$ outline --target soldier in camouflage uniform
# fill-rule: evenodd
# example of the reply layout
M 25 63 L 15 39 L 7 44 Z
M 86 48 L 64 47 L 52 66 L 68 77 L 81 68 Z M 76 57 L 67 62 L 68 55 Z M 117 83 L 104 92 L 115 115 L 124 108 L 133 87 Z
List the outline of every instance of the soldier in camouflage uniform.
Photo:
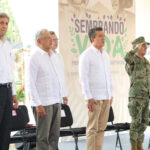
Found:
M 149 106 L 150 86 L 150 65 L 148 61 L 144 56 L 146 53 L 147 47 L 150 43 L 145 42 L 145 41 L 144 37 L 139 37 L 132 42 L 133 47 L 135 47 L 135 48 L 127 53 L 125 57 L 126 65 L 126 70 L 130 78 L 129 101 L 128 106 L 130 115 L 132 120 L 130 128 L 130 134 L 131 150 L 143 150 L 142 144 L 144 139 L 144 131 L 146 130 L 149 120 Z

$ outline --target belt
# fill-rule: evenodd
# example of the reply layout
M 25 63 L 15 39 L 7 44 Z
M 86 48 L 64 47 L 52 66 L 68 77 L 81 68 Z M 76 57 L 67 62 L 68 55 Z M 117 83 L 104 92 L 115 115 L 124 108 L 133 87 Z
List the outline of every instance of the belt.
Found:
M 0 84 L 0 87 L 4 87 L 11 88 L 12 87 L 12 83 L 3 83 L 5 84 Z

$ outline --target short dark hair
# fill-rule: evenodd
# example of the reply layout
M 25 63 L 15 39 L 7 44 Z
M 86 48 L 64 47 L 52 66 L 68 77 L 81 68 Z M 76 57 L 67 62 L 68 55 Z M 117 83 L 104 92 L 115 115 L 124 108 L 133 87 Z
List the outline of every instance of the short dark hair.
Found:
M 95 38 L 96 34 L 95 35 L 95 31 L 103 31 L 102 27 L 93 27 L 95 28 L 91 28 L 88 33 L 89 38 L 91 42 L 92 44 L 92 42 L 91 38 Z
M 50 34 L 53 35 L 56 33 L 53 31 L 49 31 Z
M 9 22 L 9 17 L 6 13 L 2 12 L 1 14 L 0 12 L 0 18 L 7 18 Z

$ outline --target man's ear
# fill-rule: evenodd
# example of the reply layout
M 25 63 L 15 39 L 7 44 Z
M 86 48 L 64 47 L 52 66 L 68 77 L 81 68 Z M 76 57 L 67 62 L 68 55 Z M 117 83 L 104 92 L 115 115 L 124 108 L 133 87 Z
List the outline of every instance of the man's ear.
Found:
M 94 41 L 94 38 L 92 36 L 91 38 L 91 43 L 95 42 Z
M 37 41 L 37 44 L 40 44 L 41 42 L 39 38 Z

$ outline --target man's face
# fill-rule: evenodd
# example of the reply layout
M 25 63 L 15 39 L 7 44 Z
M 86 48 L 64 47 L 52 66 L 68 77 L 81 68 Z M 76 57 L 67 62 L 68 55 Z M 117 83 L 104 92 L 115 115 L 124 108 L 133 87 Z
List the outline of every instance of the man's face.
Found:
M 95 38 L 92 38 L 92 42 L 95 46 L 100 47 L 100 48 L 104 46 L 105 42 L 105 35 L 103 31 L 95 31 Z
M 52 50 L 53 50 L 57 49 L 58 45 L 58 39 L 56 35 L 57 34 L 53 34 L 51 35 L 52 41 Z
M 41 37 L 38 41 L 38 42 L 42 47 L 44 49 L 48 50 L 52 48 L 52 39 L 49 32 L 48 31 L 41 34 L 43 35 Z
M 2 37 L 6 34 L 8 27 L 9 20 L 6 18 L 0 18 L 0 37 Z
M 111 0 L 112 2 L 112 7 L 115 12 L 117 12 L 119 9 L 120 5 L 119 4 L 119 0 Z
M 140 43 L 142 44 L 139 44 L 139 51 L 142 56 L 144 56 L 146 54 L 147 50 L 147 46 L 144 42 L 144 44 Z

